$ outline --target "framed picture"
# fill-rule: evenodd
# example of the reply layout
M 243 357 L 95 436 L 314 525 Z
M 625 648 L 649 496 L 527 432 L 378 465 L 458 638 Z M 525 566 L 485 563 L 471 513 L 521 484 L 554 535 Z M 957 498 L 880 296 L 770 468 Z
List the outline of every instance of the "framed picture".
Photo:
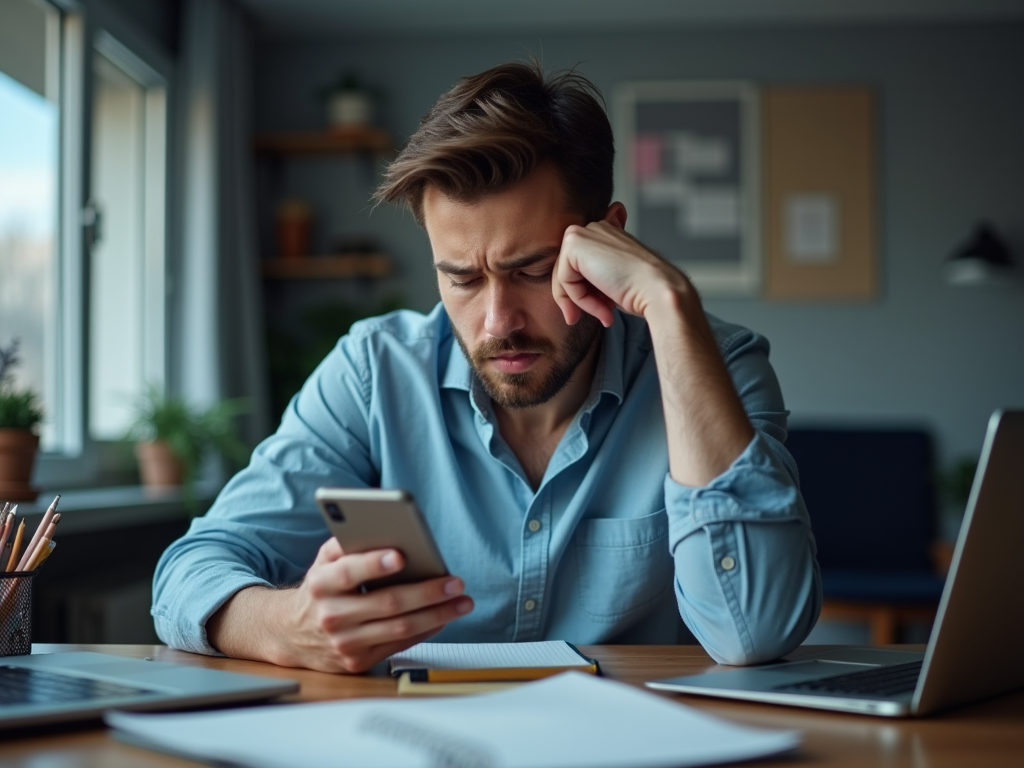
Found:
M 761 283 L 759 176 L 760 159 L 757 88 L 750 83 L 681 81 L 676 82 L 639 82 L 624 84 L 616 94 L 616 133 L 618 141 L 617 196 L 627 207 L 627 230 L 648 246 L 684 270 L 704 296 L 756 295 Z

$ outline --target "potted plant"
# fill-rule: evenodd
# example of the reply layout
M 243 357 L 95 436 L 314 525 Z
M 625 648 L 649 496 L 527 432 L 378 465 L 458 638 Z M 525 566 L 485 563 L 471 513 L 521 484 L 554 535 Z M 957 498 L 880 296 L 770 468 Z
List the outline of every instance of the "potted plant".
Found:
M 335 82 L 323 89 L 322 93 L 327 103 L 328 123 L 333 130 L 344 130 L 367 126 L 372 123 L 374 102 L 380 97 L 377 92 L 363 85 L 355 74 L 347 72 L 341 74 Z
M 43 411 L 33 391 L 16 389 L 13 378 L 13 371 L 20 361 L 17 354 L 20 340 L 15 338 L 7 348 L 0 347 L 0 498 L 11 501 L 34 501 L 38 495 L 38 490 L 29 485 L 39 443 L 38 428 L 43 419 Z
M 182 398 L 165 395 L 155 386 L 149 385 L 137 401 L 135 408 L 135 419 L 129 433 L 129 439 L 135 440 L 135 450 L 143 485 L 150 487 L 182 486 L 187 499 L 194 498 L 194 482 L 203 461 L 211 450 L 232 461 L 243 463 L 248 459 L 248 450 L 238 435 L 235 418 L 247 410 L 247 401 L 240 399 L 224 400 L 204 411 L 194 409 Z

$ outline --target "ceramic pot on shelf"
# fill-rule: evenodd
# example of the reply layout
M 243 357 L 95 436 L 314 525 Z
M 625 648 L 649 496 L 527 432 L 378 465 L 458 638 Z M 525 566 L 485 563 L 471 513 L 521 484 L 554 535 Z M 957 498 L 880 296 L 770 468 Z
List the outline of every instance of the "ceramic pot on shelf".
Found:
M 292 259 L 306 257 L 309 253 L 311 215 L 309 205 L 302 200 L 282 200 L 277 207 L 276 215 L 279 257 L 285 259 Z
M 328 124 L 334 130 L 348 130 L 369 125 L 372 121 L 373 113 L 373 102 L 370 94 L 366 91 L 354 89 L 342 89 L 334 92 L 329 96 L 327 104 L 328 118 Z

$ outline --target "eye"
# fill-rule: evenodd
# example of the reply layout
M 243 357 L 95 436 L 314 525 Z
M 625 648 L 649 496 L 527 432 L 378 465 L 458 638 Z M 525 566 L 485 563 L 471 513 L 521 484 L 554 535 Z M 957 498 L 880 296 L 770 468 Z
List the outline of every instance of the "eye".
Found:
M 550 282 L 553 269 L 546 269 L 539 273 L 521 272 L 520 276 L 529 282 L 538 283 L 545 283 Z
M 471 288 L 480 281 L 480 278 L 472 278 L 459 281 L 449 276 L 449 283 L 451 288 L 459 290 L 465 290 Z

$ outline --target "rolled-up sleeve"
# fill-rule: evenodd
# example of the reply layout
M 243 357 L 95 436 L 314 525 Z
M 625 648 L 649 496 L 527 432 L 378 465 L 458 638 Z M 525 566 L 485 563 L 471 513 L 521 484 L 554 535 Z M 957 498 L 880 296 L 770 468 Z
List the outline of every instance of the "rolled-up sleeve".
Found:
M 365 355 L 358 338 L 345 337 L 320 366 L 289 405 L 278 431 L 257 447 L 248 466 L 227 484 L 206 515 L 193 521 L 187 533 L 164 552 L 154 574 L 152 614 L 158 636 L 171 647 L 200 653 L 217 654 L 206 637 L 206 622 L 233 594 L 249 586 L 280 586 L 299 582 L 329 533 L 313 502 L 316 487 L 329 484 L 354 487 L 372 484 L 375 472 L 370 455 L 368 425 L 369 380 Z
M 809 518 L 801 495 L 795 464 L 784 446 L 787 416 L 776 377 L 767 359 L 768 342 L 745 329 L 719 342 L 735 385 L 755 430 L 755 437 L 729 468 L 705 487 L 685 487 L 666 476 L 665 495 L 669 526 L 669 546 L 675 562 L 675 589 L 681 617 L 709 654 L 719 663 L 748 664 L 772 660 L 790 652 L 806 638 L 817 619 L 821 604 L 821 583 Z

